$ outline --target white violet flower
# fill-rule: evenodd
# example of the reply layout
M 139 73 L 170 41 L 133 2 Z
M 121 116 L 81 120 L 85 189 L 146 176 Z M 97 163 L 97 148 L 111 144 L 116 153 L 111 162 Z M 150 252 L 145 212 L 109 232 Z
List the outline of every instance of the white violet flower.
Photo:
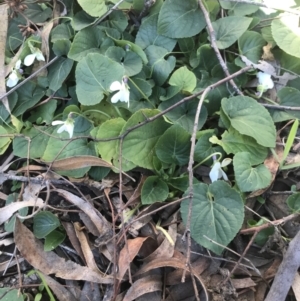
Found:
M 228 178 L 226 174 L 222 169 L 224 167 L 230 164 L 232 160 L 228 158 L 227 158 L 223 160 L 221 164 L 218 160 L 214 160 L 214 164 L 209 174 L 209 176 L 211 180 L 211 182 L 217 181 L 217 180 L 222 178 L 226 181 L 228 181 Z
M 271 89 L 274 87 L 274 83 L 272 79 L 271 80 L 271 75 L 260 71 L 256 75 L 258 79 L 258 83 L 257 90 L 259 93 L 259 97 L 265 92 L 269 89 Z
M 113 82 L 110 86 L 110 90 L 113 91 L 120 91 L 116 93 L 116 94 L 112 96 L 111 101 L 113 103 L 115 103 L 119 101 L 128 103 L 128 108 L 129 106 L 129 98 L 130 94 L 128 85 L 127 84 L 128 78 L 124 76 L 121 83 L 117 81 Z
M 45 59 L 40 49 L 35 47 L 30 47 L 32 54 L 27 55 L 24 60 L 24 65 L 29 66 L 33 64 L 35 59 L 39 61 L 45 61 Z
M 15 65 L 15 66 L 10 74 L 6 83 L 7 86 L 10 87 L 10 88 L 15 86 L 22 77 L 22 75 L 21 75 L 23 71 L 24 70 L 20 69 L 21 65 L 21 60 L 18 60 Z
M 72 113 L 69 113 L 68 117 L 66 121 L 59 121 L 61 120 L 54 121 L 53 120 L 52 125 L 61 125 L 62 123 L 62 126 L 58 128 L 57 133 L 62 133 L 64 131 L 68 132 L 70 137 L 71 138 L 72 138 L 74 129 L 74 119 L 72 117 Z

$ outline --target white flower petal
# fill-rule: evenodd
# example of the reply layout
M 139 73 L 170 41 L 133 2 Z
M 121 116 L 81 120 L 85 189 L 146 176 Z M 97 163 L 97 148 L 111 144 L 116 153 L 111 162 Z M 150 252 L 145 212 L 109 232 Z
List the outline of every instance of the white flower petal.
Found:
M 53 120 L 52 125 L 58 125 L 66 123 L 64 121 L 56 120 L 58 121 L 54 121 Z
M 129 100 L 129 95 L 126 90 L 122 89 L 124 90 L 121 90 L 119 91 L 120 95 L 120 99 L 118 99 L 122 102 L 126 102 L 126 104 Z
M 221 169 L 220 171 L 221 171 L 223 179 L 226 181 L 228 181 L 228 178 L 225 172 Z
M 13 87 L 17 84 L 19 80 L 18 77 L 12 77 L 10 76 L 7 81 L 6 84 L 6 86 L 11 88 L 12 87 Z
M 45 59 L 41 51 L 38 49 L 35 54 L 36 54 L 36 59 L 39 61 L 45 61 Z
M 24 65 L 28 66 L 32 65 L 35 59 L 36 55 L 34 52 L 33 54 L 27 55 L 24 60 Z
M 215 162 L 209 174 L 209 176 L 211 180 L 211 182 L 217 181 L 220 177 L 220 171 L 221 167 L 220 162 Z
M 21 65 L 21 60 L 20 59 L 16 62 L 15 67 L 15 69 L 20 69 Z
M 53 120 L 52 125 L 61 125 L 62 123 L 62 126 L 58 128 L 57 133 L 62 133 L 64 131 L 68 132 L 70 137 L 71 138 L 72 138 L 74 129 L 74 120 L 72 118 L 68 118 L 65 122 L 60 120 L 54 121 Z
M 113 91 L 121 90 L 122 88 L 122 84 L 120 82 L 117 81 L 113 82 L 110 86 L 110 90 Z
M 268 89 L 272 89 L 274 87 L 274 83 L 271 78 L 271 75 L 260 71 L 261 72 L 258 72 L 256 76 L 257 76 L 260 86 L 261 84 L 266 90 Z
M 115 95 L 112 96 L 111 101 L 113 103 L 117 103 L 122 97 L 122 91 L 117 92 Z
M 66 126 L 64 123 L 62 126 L 58 128 L 57 133 L 62 133 L 63 131 L 67 131 Z
M 74 129 L 74 124 L 68 123 L 65 124 L 65 129 L 69 134 L 70 138 L 72 138 Z
M 124 93 L 124 97 L 126 103 L 127 101 L 128 104 L 128 108 L 129 106 L 130 93 L 128 88 L 126 87 Z

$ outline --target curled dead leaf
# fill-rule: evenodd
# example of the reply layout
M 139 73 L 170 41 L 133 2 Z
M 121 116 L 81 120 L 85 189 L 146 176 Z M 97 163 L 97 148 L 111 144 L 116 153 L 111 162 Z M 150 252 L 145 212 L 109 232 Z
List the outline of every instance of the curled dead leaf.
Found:
M 21 223 L 19 219 L 16 220 L 14 235 L 16 245 L 21 254 L 34 268 L 39 270 L 47 275 L 54 274 L 58 277 L 65 279 L 74 280 L 83 280 L 100 283 L 107 284 L 113 283 L 113 278 L 109 276 L 104 277 L 99 273 L 87 267 L 82 266 L 72 261 L 64 259 L 60 257 L 55 253 L 53 251 L 45 252 L 43 245 L 33 234 L 28 228 Z

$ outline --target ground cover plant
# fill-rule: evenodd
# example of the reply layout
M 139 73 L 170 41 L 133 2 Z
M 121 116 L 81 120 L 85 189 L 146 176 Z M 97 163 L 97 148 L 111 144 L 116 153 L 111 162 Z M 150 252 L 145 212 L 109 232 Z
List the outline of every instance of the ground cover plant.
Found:
M 1 66 L 0 85 L 0 167 L 1 283 L 0 296 L 9 300 L 150 300 L 284 300 L 293 286 L 287 300 L 300 300 L 297 295 L 299 255 L 295 255 L 299 243 L 298 230 L 300 195 L 298 191 L 299 146 L 298 118 L 300 114 L 300 63 L 299 0 L 283 2 L 195 0 L 106 0 L 49 1 L 1 0 L 0 13 L 2 18 L 0 62 Z

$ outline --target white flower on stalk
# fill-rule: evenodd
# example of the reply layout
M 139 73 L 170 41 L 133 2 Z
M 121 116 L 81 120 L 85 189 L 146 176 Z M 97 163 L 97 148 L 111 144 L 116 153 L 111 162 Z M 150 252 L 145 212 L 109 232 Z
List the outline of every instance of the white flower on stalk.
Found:
M 115 103 L 119 101 L 128 103 L 128 108 L 129 106 L 129 99 L 130 95 L 129 88 L 127 84 L 128 79 L 127 77 L 123 77 L 121 83 L 117 81 L 113 82 L 110 86 L 110 90 L 113 91 L 120 91 L 113 95 L 110 102 Z
M 67 117 L 66 121 L 59 121 L 61 120 L 54 121 L 53 120 L 52 125 L 61 125 L 62 123 L 62 126 L 58 128 L 57 133 L 62 133 L 64 131 L 68 132 L 70 137 L 71 138 L 72 138 L 74 129 L 74 119 L 72 117 L 72 113 L 69 113 L 68 118 Z
M 7 86 L 10 87 L 10 88 L 15 86 L 22 77 L 21 73 L 24 71 L 21 68 L 20 70 L 21 64 L 21 60 L 18 60 L 15 65 L 15 66 L 10 74 L 6 83 Z
M 24 65 L 29 66 L 33 64 L 35 60 L 35 59 L 39 61 L 45 61 L 45 59 L 40 49 L 35 47 L 30 47 L 32 54 L 27 55 L 24 60 Z
M 258 79 L 258 83 L 257 90 L 259 93 L 258 97 L 259 97 L 265 92 L 269 89 L 271 89 L 274 87 L 274 83 L 272 79 L 271 80 L 271 75 L 260 71 L 256 75 Z
M 222 178 L 226 181 L 228 181 L 228 178 L 226 174 L 222 169 L 224 167 L 225 167 L 231 163 L 232 159 L 227 158 L 223 160 L 221 164 L 218 160 L 214 160 L 214 164 L 209 174 L 209 176 L 211 180 L 211 182 L 217 181 L 217 180 Z

